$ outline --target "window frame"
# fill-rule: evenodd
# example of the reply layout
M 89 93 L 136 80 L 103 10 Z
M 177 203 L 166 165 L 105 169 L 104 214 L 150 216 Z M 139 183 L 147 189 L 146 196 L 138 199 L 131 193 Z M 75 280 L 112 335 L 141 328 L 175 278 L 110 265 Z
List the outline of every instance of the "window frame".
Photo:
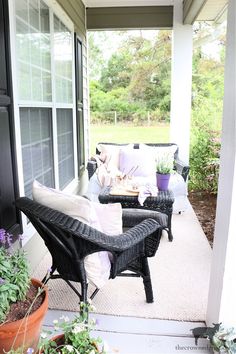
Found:
M 78 166 L 78 170 L 79 176 L 82 174 L 85 168 L 85 132 L 84 109 L 84 95 L 83 86 L 84 82 L 83 71 L 83 43 L 76 32 L 74 36 L 75 56 L 75 83 L 76 105 L 76 110 L 77 132 L 77 142 Z
M 51 73 L 52 77 L 51 81 L 52 85 L 52 102 L 44 102 L 21 100 L 19 99 L 18 84 L 18 70 L 16 58 L 16 25 L 14 0 L 9 0 L 10 27 L 11 49 L 12 54 L 11 58 L 12 72 L 13 95 L 15 123 L 15 132 L 16 154 L 17 167 L 19 186 L 19 195 L 24 197 L 24 183 L 23 166 L 21 146 L 20 115 L 20 108 L 28 107 L 31 108 L 41 108 L 43 107 L 52 109 L 52 128 L 53 150 L 53 162 L 55 188 L 59 188 L 59 176 L 58 153 L 57 128 L 56 108 L 67 108 L 72 109 L 73 129 L 73 141 L 74 163 L 74 174 L 73 179 L 63 190 L 67 192 L 74 192 L 78 187 L 78 162 L 77 139 L 76 101 L 75 80 L 75 54 L 74 31 L 74 24 L 58 3 L 52 0 L 42 0 L 49 8 L 49 19 L 51 42 Z M 53 42 L 54 29 L 53 20 L 55 14 L 71 33 L 72 53 L 72 103 L 56 103 L 55 80 L 55 67 L 53 58 L 54 52 L 54 40 Z M 32 225 L 28 223 L 27 219 L 22 213 L 22 224 L 24 237 L 22 244 L 23 247 L 35 233 L 35 230 Z

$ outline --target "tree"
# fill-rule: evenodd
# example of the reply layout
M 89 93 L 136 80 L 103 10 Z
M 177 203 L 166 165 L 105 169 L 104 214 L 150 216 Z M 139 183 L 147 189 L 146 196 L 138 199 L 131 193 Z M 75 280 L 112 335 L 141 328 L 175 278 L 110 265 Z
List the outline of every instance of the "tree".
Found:
M 113 54 L 108 62 L 107 66 L 102 72 L 100 82 L 102 89 L 106 92 L 110 91 L 115 88 L 123 87 L 124 88 L 128 86 L 130 81 L 130 76 L 131 68 L 130 64 L 131 60 L 130 52 L 120 51 L 117 53 Z

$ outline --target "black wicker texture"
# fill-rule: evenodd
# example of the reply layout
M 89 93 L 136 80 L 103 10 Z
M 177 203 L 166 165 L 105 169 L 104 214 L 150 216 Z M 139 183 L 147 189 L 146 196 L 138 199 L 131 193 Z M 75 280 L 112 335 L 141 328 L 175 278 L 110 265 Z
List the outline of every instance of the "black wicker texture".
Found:
M 88 178 L 90 179 L 93 175 L 95 172 L 97 168 L 97 164 L 96 161 L 92 160 L 90 160 L 87 164 Z
M 51 254 L 53 262 L 50 277 L 51 279 L 59 277 L 63 279 L 73 288 L 69 281 L 80 282 L 82 294 L 78 294 L 81 301 L 87 301 L 87 279 L 84 264 L 84 258 L 91 253 L 102 251 L 109 251 L 113 256 L 110 278 L 114 278 L 119 275 L 124 271 L 129 269 L 136 261 L 139 266 L 136 268 L 132 266 L 132 270 L 135 274 L 141 276 L 149 285 L 145 289 L 147 302 L 152 298 L 150 282 L 146 280 L 146 275 L 149 271 L 147 257 L 154 256 L 159 245 L 160 240 L 163 228 L 158 222 L 149 218 L 120 235 L 110 236 L 98 231 L 83 223 L 51 208 L 46 207 L 38 203 L 27 198 L 23 197 L 16 200 L 16 205 L 28 218 L 44 241 L 46 246 Z M 153 239 L 153 249 L 150 253 L 150 239 Z M 60 275 L 52 275 L 56 270 Z M 141 264 L 146 266 L 140 267 Z
M 151 147 L 164 147 L 176 145 L 176 150 L 174 156 L 174 169 L 183 177 L 185 181 L 187 180 L 189 172 L 189 166 L 184 163 L 183 161 L 179 160 L 178 156 L 179 152 L 178 146 L 174 143 L 145 143 L 145 145 L 147 145 Z M 97 165 L 95 161 L 91 159 L 92 160 L 88 160 L 87 167 L 88 172 L 89 180 L 95 172 L 97 167 Z M 127 144 L 112 143 L 106 142 L 102 142 L 98 144 L 108 145 L 123 146 L 129 145 Z M 134 147 L 135 149 L 139 149 L 139 143 L 134 143 Z M 96 155 L 100 153 L 98 149 L 96 147 Z
M 166 228 L 168 233 L 168 237 L 171 242 L 173 238 L 171 226 L 171 222 L 173 209 L 174 197 L 172 190 L 162 191 L 158 192 L 157 196 L 151 196 L 147 197 L 142 207 L 138 200 L 138 195 L 131 196 L 115 195 L 110 195 L 110 191 L 111 187 L 103 188 L 98 197 L 99 201 L 104 204 L 113 203 L 121 203 L 122 208 L 130 208 L 161 212 L 167 215 L 167 226 Z M 156 219 L 155 217 L 152 218 Z

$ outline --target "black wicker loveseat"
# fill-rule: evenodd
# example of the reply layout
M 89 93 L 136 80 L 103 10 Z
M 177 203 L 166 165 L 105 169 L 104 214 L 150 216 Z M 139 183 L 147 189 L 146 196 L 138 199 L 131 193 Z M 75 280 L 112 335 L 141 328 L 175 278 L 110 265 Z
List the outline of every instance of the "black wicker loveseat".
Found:
M 81 222 L 55 210 L 42 205 L 23 196 L 16 201 L 16 205 L 27 217 L 44 241 L 52 257 L 52 265 L 49 278 L 46 280 L 60 278 L 64 279 L 79 297 L 80 301 L 87 302 L 87 296 L 88 284 L 84 264 L 84 260 L 86 256 L 95 252 L 104 251 L 109 251 L 112 255 L 110 278 L 114 278 L 120 275 L 142 277 L 146 296 L 147 303 L 153 302 L 153 296 L 151 280 L 148 262 L 148 257 L 153 257 L 157 251 L 160 241 L 162 231 L 166 224 L 166 216 L 160 213 L 157 220 L 148 219 L 142 214 L 135 222 L 143 221 L 122 234 L 115 236 L 109 236 Z M 131 227 L 134 223 L 134 219 L 126 209 L 125 213 L 124 226 Z M 71 281 L 77 282 L 81 284 L 81 293 L 74 287 Z M 94 297 L 98 290 L 97 288 L 90 298 Z M 122 273 L 127 270 L 131 272 Z
M 179 159 L 179 150 L 177 145 L 173 143 L 146 143 L 144 144 L 150 147 L 167 147 L 176 146 L 176 150 L 174 154 L 174 169 L 183 177 L 184 181 L 186 181 L 188 177 L 189 171 L 189 167 L 186 163 Z M 97 168 L 97 164 L 95 160 L 92 158 L 88 161 L 87 166 L 88 173 L 89 179 L 90 179 L 95 172 Z M 99 144 L 106 145 L 113 145 L 120 146 L 120 147 L 128 145 L 129 144 L 121 144 L 115 143 L 101 142 L 103 143 L 98 143 L 99 146 Z M 138 143 L 134 143 L 134 149 L 139 149 L 140 144 Z M 98 149 L 96 147 L 96 154 L 99 155 L 100 153 Z
M 124 152 L 127 148 L 129 152 L 128 155 L 132 156 L 132 149 L 135 150 L 134 156 L 138 156 L 137 150 L 140 150 L 140 163 L 141 169 L 145 168 L 146 162 L 143 163 L 143 158 L 147 157 L 147 161 L 150 160 L 148 155 L 153 156 L 162 156 L 162 158 L 173 159 L 173 168 L 176 172 L 171 174 L 169 185 L 169 189 L 173 193 L 174 201 L 171 212 L 178 214 L 187 210 L 189 204 L 187 196 L 188 195 L 187 186 L 187 180 L 189 172 L 189 166 L 179 159 L 179 150 L 177 145 L 173 143 L 159 143 L 135 144 L 97 143 L 96 155 L 88 161 L 87 166 L 89 181 L 86 194 L 90 200 L 100 201 L 99 195 L 103 190 L 104 185 L 100 178 L 97 177 L 102 175 L 100 172 L 102 167 L 102 173 L 107 170 L 108 174 L 108 178 L 117 170 L 114 170 L 109 166 L 116 166 L 116 169 L 122 173 L 124 165 L 120 165 L 120 153 Z M 144 177 L 144 179 L 139 181 L 140 184 L 141 182 L 155 184 L 155 160 L 151 157 L 153 161 L 153 166 L 151 174 L 149 177 Z M 106 171 L 103 175 L 103 181 L 106 180 Z M 134 159 L 134 164 L 137 164 L 137 160 Z M 139 168 L 136 174 L 138 178 Z M 132 158 L 129 159 L 132 165 Z M 99 153 L 100 150 L 103 153 Z

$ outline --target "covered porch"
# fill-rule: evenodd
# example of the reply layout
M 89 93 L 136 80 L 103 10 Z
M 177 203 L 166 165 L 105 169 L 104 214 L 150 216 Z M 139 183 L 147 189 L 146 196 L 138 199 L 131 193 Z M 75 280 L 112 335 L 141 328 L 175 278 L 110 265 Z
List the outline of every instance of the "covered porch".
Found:
M 170 317 L 161 319 L 132 317 L 122 314 L 118 317 L 111 314 L 99 314 L 99 334 L 107 340 L 113 352 L 128 353 L 167 353 L 192 351 L 194 341 L 190 331 L 194 326 L 222 322 L 230 326 L 236 326 L 236 309 L 234 305 L 236 293 L 236 285 L 234 271 L 236 264 L 236 241 L 235 237 L 236 223 L 234 215 L 236 207 L 235 172 L 235 163 L 236 153 L 235 144 L 236 132 L 235 127 L 236 111 L 235 101 L 236 89 L 235 85 L 236 71 L 236 5 L 234 1 L 214 0 L 194 1 L 170 0 L 126 1 L 118 0 L 110 1 L 84 0 L 54 1 L 46 0 L 50 10 L 50 23 L 59 16 L 69 26 L 65 29 L 59 21 L 64 33 L 75 34 L 75 44 L 73 50 L 77 70 L 72 69 L 73 79 L 63 79 L 60 84 L 63 88 L 63 80 L 67 80 L 73 88 L 71 94 L 72 100 L 63 104 L 54 100 L 56 96 L 56 87 L 52 87 L 52 103 L 39 102 L 34 98 L 28 101 L 18 95 L 16 75 L 13 75 L 14 112 L 16 123 L 13 147 L 18 147 L 14 157 L 19 178 L 15 186 L 13 197 L 27 195 L 27 186 L 24 174 L 25 160 L 22 158 L 25 138 L 20 129 L 26 110 L 48 109 L 47 118 L 53 120 L 48 126 L 54 140 L 54 161 L 49 161 L 56 188 L 60 188 L 61 171 L 57 143 L 61 138 L 57 133 L 57 110 L 72 110 L 71 121 L 76 129 L 69 132 L 74 138 L 74 155 L 72 179 L 65 189 L 73 193 L 84 194 L 87 184 L 87 172 L 85 168 L 89 155 L 89 112 L 87 50 L 87 30 L 97 28 L 103 29 L 108 28 L 116 21 L 115 28 L 130 28 L 131 18 L 135 18 L 134 9 L 141 9 L 136 17 L 144 29 L 152 18 L 151 27 L 158 27 L 163 19 L 162 26 L 173 28 L 172 74 L 171 99 L 171 135 L 170 140 L 178 144 L 181 158 L 188 163 L 189 157 L 190 123 L 191 113 L 192 42 L 192 23 L 197 20 L 223 21 L 228 2 L 228 21 L 224 111 L 220 174 L 214 247 L 212 256 L 211 249 L 190 206 L 190 213 L 175 216 L 173 231 L 175 238 L 184 244 L 192 235 L 203 242 L 203 256 L 205 268 L 201 269 L 205 277 L 203 313 L 206 317 L 196 318 L 196 324 L 193 317 L 177 318 L 177 322 Z M 46 252 L 42 242 L 32 229 L 26 232 L 26 240 L 23 246 L 28 253 L 32 268 L 35 271 Z M 44 326 L 50 326 L 51 321 L 65 312 L 70 316 L 74 316 L 69 310 L 58 309 L 49 311 Z M 13 74 L 17 72 L 15 36 L 11 43 Z M 13 1 L 9 1 L 11 33 L 15 33 L 13 17 L 14 11 Z M 163 239 L 163 260 L 172 246 Z M 204 354 L 210 352 L 206 342 L 202 342 Z M 24 231 L 28 229 L 27 218 L 22 222 Z M 153 6 L 157 11 L 154 16 L 149 16 Z M 191 244 L 193 254 L 198 242 Z M 53 78 L 58 78 L 53 67 L 52 73 Z M 177 288 L 181 274 L 175 279 Z M 199 264 L 195 264 L 197 274 L 199 271 Z M 126 6 L 131 12 L 126 16 Z M 186 300 L 183 295 L 182 310 Z M 104 26 L 104 19 L 111 20 Z M 55 18 L 51 10 L 55 7 Z M 176 274 L 172 268 L 169 274 Z M 171 266 L 172 253 L 169 257 Z M 137 29 L 137 21 L 133 25 Z M 166 10 L 165 17 L 162 10 Z M 212 265 L 210 270 L 211 256 Z
M 231 36 L 235 27 L 235 3 L 229 1 L 229 5 L 231 9 L 228 13 L 228 49 L 226 64 L 225 108 L 224 115 L 221 160 L 221 173 L 219 186 L 217 216 L 215 236 L 215 241 L 213 251 L 213 263 L 210 282 L 209 286 L 210 290 L 208 304 L 206 311 L 206 322 L 210 325 L 214 322 L 218 322 L 222 321 L 230 325 L 235 324 L 235 315 L 232 310 L 233 306 L 233 295 L 231 277 L 232 277 L 231 270 L 234 262 L 233 251 L 235 245 L 229 248 L 228 242 L 234 242 L 231 238 L 230 230 L 232 210 L 228 201 L 233 199 L 233 190 L 234 173 L 232 161 L 235 159 L 234 142 L 234 134 L 235 108 L 228 90 L 232 90 L 231 93 L 235 91 L 235 86 L 232 86 L 235 76 L 231 74 L 235 72 L 235 64 L 232 60 L 235 56 L 235 42 Z M 173 37 L 172 76 L 171 101 L 171 141 L 175 141 L 179 145 L 180 149 L 181 158 L 188 162 L 189 156 L 190 123 L 191 111 L 191 84 L 192 62 L 192 24 L 196 19 L 200 19 L 221 21 L 225 15 L 225 8 L 226 2 L 218 2 L 218 7 L 210 1 L 204 2 L 191 2 L 185 1 L 183 7 L 182 1 L 168 2 L 163 1 L 157 4 L 151 3 L 148 5 L 162 5 L 173 6 Z M 88 8 L 87 12 L 88 26 L 94 28 L 89 20 L 90 16 L 96 19 L 96 11 L 100 12 L 103 19 L 103 8 L 107 6 L 105 1 L 99 10 L 97 9 L 98 3 L 92 1 L 85 4 Z M 115 9 L 123 4 L 115 2 L 113 5 Z M 85 184 L 80 183 L 81 188 L 79 192 L 83 192 Z M 62 7 L 69 13 L 72 12 L 61 3 Z M 231 147 L 229 151 L 229 138 L 231 142 Z M 224 248 L 226 253 L 221 253 Z M 86 155 L 88 158 L 88 152 L 86 149 Z M 232 184 L 226 183 L 231 180 Z M 108 322 L 111 317 L 107 316 Z M 229 111 L 227 107 L 232 107 Z M 89 138 L 89 128 L 87 132 Z M 130 3 L 131 8 L 134 5 Z M 231 155 L 231 161 L 228 160 Z
M 234 207 L 234 188 L 235 178 L 234 174 L 235 148 L 235 104 L 232 99 L 232 94 L 235 90 L 235 41 L 232 36 L 235 31 L 235 3 L 231 1 L 173 1 L 150 1 L 146 6 L 172 6 L 173 16 L 172 83 L 171 88 L 171 134 L 170 141 L 174 141 L 180 146 L 180 155 L 183 160 L 188 161 L 189 157 L 190 124 L 191 110 L 191 86 L 192 64 L 192 24 L 197 20 L 208 20 L 219 23 L 226 18 L 226 11 L 228 3 L 228 17 L 226 61 L 224 110 L 221 157 L 221 164 L 218 195 L 217 213 L 213 257 L 206 322 L 210 324 L 222 321 L 229 325 L 235 325 L 236 317 L 232 310 L 233 306 L 233 295 L 235 291 L 235 283 L 232 279 L 232 270 L 235 261 L 233 255 L 235 248 L 235 241 L 233 237 L 234 223 L 232 218 Z M 88 1 L 84 3 L 87 7 L 87 29 L 98 29 L 111 28 L 111 18 L 115 27 L 130 28 L 127 24 L 127 18 L 121 8 L 123 3 L 119 1 L 113 3 L 109 2 L 109 9 L 106 1 L 97 3 L 97 1 Z M 125 5 L 130 5 L 129 17 L 132 17 L 133 2 L 131 1 Z M 165 17 L 165 26 L 171 15 Z M 157 15 L 156 19 L 164 18 Z M 139 2 L 139 7 L 144 4 Z

